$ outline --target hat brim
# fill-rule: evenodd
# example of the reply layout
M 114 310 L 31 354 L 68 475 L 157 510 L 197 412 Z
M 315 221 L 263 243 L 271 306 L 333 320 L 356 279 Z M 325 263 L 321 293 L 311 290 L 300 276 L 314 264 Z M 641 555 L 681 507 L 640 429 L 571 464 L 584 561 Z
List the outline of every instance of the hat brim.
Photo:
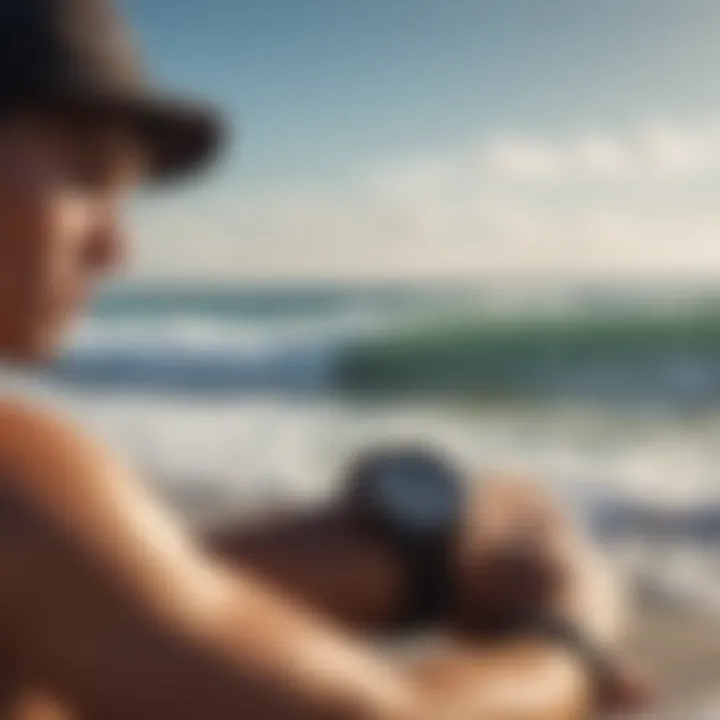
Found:
M 88 91 L 88 88 L 65 88 L 61 90 L 27 98 L 30 104 L 104 118 L 109 118 L 124 123 L 137 138 L 147 156 L 146 179 L 152 184 L 184 179 L 209 167 L 218 156 L 227 138 L 227 130 L 219 112 L 212 106 L 184 99 L 141 93 L 112 93 Z
M 178 99 L 148 98 L 117 100 L 117 112 L 126 118 L 129 125 L 137 135 L 148 155 L 147 177 L 152 183 L 178 180 L 197 174 L 212 164 L 218 157 L 226 139 L 226 129 L 218 112 L 213 107 Z

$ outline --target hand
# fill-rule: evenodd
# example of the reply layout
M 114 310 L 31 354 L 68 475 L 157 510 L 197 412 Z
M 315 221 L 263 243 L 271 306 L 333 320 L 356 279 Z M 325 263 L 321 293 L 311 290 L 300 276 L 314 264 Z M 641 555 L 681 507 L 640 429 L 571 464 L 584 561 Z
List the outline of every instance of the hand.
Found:
M 457 550 L 457 601 L 452 620 L 453 626 L 464 634 L 484 634 L 513 624 L 523 619 L 557 607 L 569 591 L 569 587 L 574 581 L 571 530 L 569 522 L 554 502 L 535 485 L 520 480 L 495 478 L 478 486 L 469 503 Z
M 554 500 L 536 485 L 522 480 L 497 478 L 478 487 L 467 510 L 465 523 L 458 548 L 458 599 L 452 621 L 454 630 L 462 637 L 482 637 L 544 612 L 573 618 L 600 647 L 615 645 L 620 625 L 617 609 L 619 593 L 606 565 Z M 607 681 L 601 701 L 603 711 L 633 713 L 645 710 L 652 705 L 654 693 L 648 680 L 634 670 L 617 661 Z
M 575 720 L 587 716 L 592 707 L 592 691 L 586 677 L 576 659 L 562 649 L 547 647 L 535 642 L 522 640 L 489 646 L 452 646 L 414 668 L 414 676 L 421 685 L 426 699 L 424 717 L 435 719 L 490 720 L 512 717 L 516 720 Z

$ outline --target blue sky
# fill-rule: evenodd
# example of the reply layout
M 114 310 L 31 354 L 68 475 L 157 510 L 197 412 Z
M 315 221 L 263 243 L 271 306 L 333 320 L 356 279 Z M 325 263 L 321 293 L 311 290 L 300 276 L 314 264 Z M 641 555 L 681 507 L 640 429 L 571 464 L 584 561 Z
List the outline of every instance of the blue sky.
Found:
M 444 273 L 553 272 L 552 261 L 539 269 L 541 256 L 571 255 L 578 261 L 561 272 L 583 272 L 592 264 L 623 271 L 623 257 L 602 258 L 603 237 L 583 240 L 583 227 L 610 217 L 608 235 L 617 226 L 629 241 L 632 224 L 639 254 L 657 225 L 703 222 L 694 256 L 686 240 L 673 250 L 673 238 L 663 238 L 669 269 L 720 269 L 720 239 L 716 256 L 709 242 L 712 202 L 698 206 L 702 188 L 715 187 L 720 155 L 715 126 L 720 119 L 720 3 L 709 0 L 204 0 L 123 0 L 154 72 L 164 84 L 212 98 L 225 108 L 241 140 L 223 169 L 198 192 L 186 192 L 149 214 L 143 236 L 178 235 L 177 213 L 183 214 L 184 249 L 195 258 L 191 228 L 203 234 L 203 248 L 217 243 L 217 266 L 205 259 L 201 272 L 245 275 L 372 275 L 375 269 L 398 275 Z M 161 237 L 148 254 L 147 273 L 184 274 L 194 269 L 163 258 Z M 545 229 L 536 233 L 487 218 L 504 213 Z M 667 216 L 667 197 L 684 198 L 671 221 Z M 528 243 L 537 257 L 526 267 L 508 256 L 525 256 Z M 683 166 L 668 187 L 667 162 Z M 590 215 L 576 218 L 578 197 Z M 632 189 L 620 166 L 633 168 Z M 608 177 L 597 187 L 598 162 Z M 325 256 L 316 267 L 311 260 L 314 253 Z M 437 215 L 427 220 L 428 207 L 436 207 Z M 717 151 L 718 162 L 703 162 Z M 536 246 L 549 242 L 546 254 Z

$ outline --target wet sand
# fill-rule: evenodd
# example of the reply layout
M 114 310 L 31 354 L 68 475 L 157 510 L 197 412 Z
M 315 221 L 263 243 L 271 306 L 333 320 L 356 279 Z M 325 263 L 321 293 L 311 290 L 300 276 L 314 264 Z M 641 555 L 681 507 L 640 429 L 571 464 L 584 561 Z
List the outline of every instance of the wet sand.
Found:
M 636 620 L 629 644 L 631 653 L 644 667 L 649 669 L 658 687 L 661 698 L 661 708 L 680 707 L 694 712 L 698 710 L 708 713 L 708 706 L 715 699 L 716 708 L 709 714 L 702 714 L 703 718 L 720 718 L 720 619 L 689 609 L 663 608 L 648 602 L 638 609 Z M 691 720 L 699 715 L 669 715 L 674 720 Z

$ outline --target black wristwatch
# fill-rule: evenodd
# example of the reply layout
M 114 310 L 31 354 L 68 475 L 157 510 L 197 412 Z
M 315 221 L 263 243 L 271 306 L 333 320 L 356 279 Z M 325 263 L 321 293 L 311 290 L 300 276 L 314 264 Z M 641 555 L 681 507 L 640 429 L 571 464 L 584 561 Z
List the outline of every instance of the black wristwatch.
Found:
M 354 516 L 369 530 L 386 541 L 393 552 L 397 553 L 407 574 L 407 590 L 404 601 L 392 623 L 393 628 L 415 629 L 436 624 L 447 618 L 456 598 L 455 548 L 468 493 L 464 476 L 448 459 L 430 449 L 410 447 L 386 449 L 361 456 L 351 469 L 347 497 Z

